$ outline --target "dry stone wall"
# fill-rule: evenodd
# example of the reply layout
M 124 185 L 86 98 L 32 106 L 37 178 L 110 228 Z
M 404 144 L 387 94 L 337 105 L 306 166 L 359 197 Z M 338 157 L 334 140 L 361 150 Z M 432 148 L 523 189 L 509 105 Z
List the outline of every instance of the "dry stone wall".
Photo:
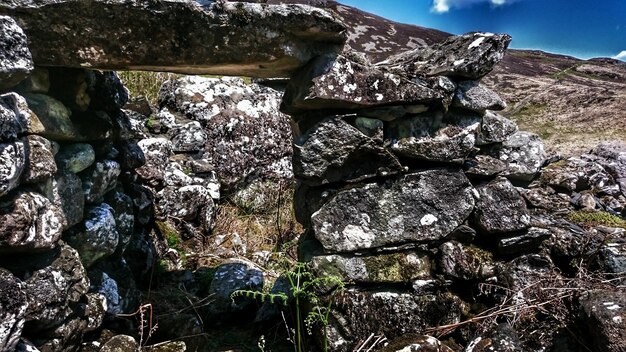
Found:
M 515 123 L 494 112 L 506 108 L 506 102 L 479 82 L 502 59 L 511 37 L 489 33 L 472 33 L 449 38 L 441 43 L 392 56 L 374 65 L 361 54 L 349 51 L 337 56 L 320 57 L 295 73 L 288 85 L 281 105 L 299 127 L 294 142 L 293 169 L 298 183 L 295 196 L 296 216 L 309 228 L 299 253 L 318 277 L 338 276 L 348 287 L 338 295 L 327 298 L 335 304 L 325 331 L 332 351 L 351 351 L 377 336 L 398 340 L 383 350 L 440 351 L 503 351 L 563 348 L 562 335 L 553 326 L 565 323 L 565 318 L 552 317 L 552 328 L 533 326 L 545 335 L 537 341 L 505 323 L 507 314 L 496 315 L 484 325 L 464 325 L 471 317 L 485 313 L 475 308 L 494 305 L 524 311 L 531 302 L 542 299 L 528 287 L 556 285 L 567 291 L 564 261 L 572 258 L 571 241 L 584 232 L 592 243 L 601 237 L 594 228 L 583 230 L 563 216 L 590 200 L 589 211 L 604 210 L 619 217 L 626 206 L 623 185 L 617 193 L 624 166 L 608 180 L 605 168 L 594 182 L 611 189 L 601 203 L 596 201 L 603 191 L 587 184 L 577 191 L 587 194 L 566 196 L 545 183 L 564 182 L 561 165 L 541 170 L 550 160 L 538 136 L 519 130 Z M 458 344 L 445 344 L 422 334 L 443 332 L 441 326 L 458 327 L 452 337 Z M 611 229 L 610 248 L 617 248 L 612 259 L 623 263 L 623 245 L 618 245 L 625 229 Z M 562 198 L 559 211 L 546 211 L 549 197 Z M 612 340 L 610 350 L 619 351 L 619 338 L 608 338 L 610 327 L 598 341 Z M 598 258 L 605 273 L 619 274 L 624 267 L 608 269 L 606 260 Z M 597 150 L 583 160 L 605 160 Z M 623 146 L 608 159 L 623 159 Z M 530 312 L 528 324 L 538 324 L 538 318 Z M 578 163 L 577 159 L 569 159 L 565 164 Z M 558 177 L 549 175 L 555 169 Z
M 167 245 L 167 233 L 173 230 L 186 236 L 209 233 L 214 226 L 216 204 L 225 193 L 235 201 L 254 203 L 255 189 L 292 176 L 296 176 L 295 213 L 308 230 L 300 244 L 299 257 L 317 277 L 335 275 L 346 283 L 346 289 L 333 298 L 329 324 L 316 332 L 326 334 L 332 351 L 350 351 L 373 335 L 389 340 L 388 351 L 580 350 L 581 337 L 592 351 L 623 351 L 626 314 L 622 298 L 626 263 L 626 146 L 604 143 L 583 156 L 560 160 L 545 154 L 541 140 L 495 112 L 506 107 L 504 100 L 479 82 L 502 58 L 511 37 L 488 33 L 469 33 L 370 63 L 364 55 L 348 50 L 338 54 L 345 27 L 329 13 L 304 6 L 156 1 L 150 6 L 132 2 L 96 0 L 75 6 L 66 1 L 36 2 L 16 0 L 1 3 L 0 22 L 0 350 L 78 351 L 86 336 L 85 350 L 103 351 L 138 347 L 133 337 L 102 332 L 104 327 L 130 332 L 132 327 L 120 325 L 115 316 L 138 311 L 140 287 L 146 284 L 158 258 L 169 257 L 177 270 L 181 257 Z M 155 62 L 135 43 L 148 37 L 145 31 L 125 38 L 136 51 L 121 52 L 114 44 L 127 23 L 97 21 L 89 15 L 96 9 L 111 13 L 154 14 L 143 31 L 190 16 L 194 25 L 251 35 L 233 40 L 222 57 L 190 40 L 186 51 L 164 39 L 178 31 L 160 33 Z M 238 79 L 187 77 L 168 82 L 161 91 L 158 110 L 131 101 L 115 72 L 82 68 L 86 64 L 99 68 L 169 69 L 180 72 L 245 73 L 263 76 L 292 74 L 284 93 Z M 224 321 L 235 321 L 239 312 L 254 310 L 254 303 L 229 299 L 236 288 L 261 289 L 265 274 L 249 261 L 231 261 L 218 268 L 208 289 L 216 303 L 201 313 L 207 321 L 228 313 Z M 163 321 L 164 330 L 201 333 L 202 319 L 197 313 Z M 98 32 L 100 42 L 74 42 L 66 36 L 84 27 Z M 77 19 L 67 28 L 56 25 L 70 13 Z M 278 280 L 273 292 L 289 290 L 284 279 Z M 190 57 L 200 57 L 210 64 L 201 67 Z M 263 321 L 279 314 L 265 309 Z M 429 335 L 449 334 L 445 343 Z M 176 342 L 169 348 L 184 351 L 184 343 Z M 581 331 L 576 339 L 566 331 Z

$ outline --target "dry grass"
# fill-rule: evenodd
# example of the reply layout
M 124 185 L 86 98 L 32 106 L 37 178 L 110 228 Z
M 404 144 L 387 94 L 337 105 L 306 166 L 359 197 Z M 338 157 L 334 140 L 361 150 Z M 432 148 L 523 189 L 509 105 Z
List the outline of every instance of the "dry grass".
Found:
M 182 77 L 178 74 L 164 72 L 130 71 L 121 71 L 117 73 L 124 84 L 129 90 L 132 97 L 144 96 L 152 104 L 156 104 L 160 88 L 165 81 Z

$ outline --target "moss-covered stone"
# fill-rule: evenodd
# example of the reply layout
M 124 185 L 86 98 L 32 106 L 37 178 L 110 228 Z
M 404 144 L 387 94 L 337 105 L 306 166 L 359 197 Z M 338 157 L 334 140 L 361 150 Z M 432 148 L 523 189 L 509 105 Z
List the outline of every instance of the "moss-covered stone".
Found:
M 310 264 L 312 272 L 318 276 L 336 276 L 345 281 L 368 283 L 373 283 L 408 282 L 417 279 L 421 279 L 430 278 L 431 270 L 431 264 L 430 259 L 427 254 L 412 251 L 411 252 L 395 253 L 376 255 L 358 257 L 354 256 L 330 255 L 313 257 Z

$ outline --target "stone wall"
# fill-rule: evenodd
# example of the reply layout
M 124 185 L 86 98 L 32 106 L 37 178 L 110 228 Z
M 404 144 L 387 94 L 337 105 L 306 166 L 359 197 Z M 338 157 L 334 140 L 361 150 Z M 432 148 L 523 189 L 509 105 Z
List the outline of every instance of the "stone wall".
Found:
M 588 156 L 541 168 L 559 158 L 548 159 L 539 136 L 518 130 L 516 124 L 493 111 L 505 109 L 505 101 L 479 82 L 502 58 L 511 37 L 486 33 L 474 33 L 450 38 L 441 43 L 393 56 L 377 64 L 371 64 L 360 54 L 348 51 L 339 56 L 320 57 L 295 73 L 284 95 L 282 110 L 290 114 L 300 129 L 294 143 L 293 171 L 298 181 L 295 202 L 298 219 L 308 227 L 307 235 L 301 244 L 300 257 L 318 277 L 340 277 L 347 289 L 329 298 L 334 304 L 326 331 L 331 350 L 340 352 L 369 347 L 377 338 L 400 339 L 386 350 L 418 351 L 435 350 L 496 351 L 574 349 L 572 341 L 556 327 L 572 326 L 576 310 L 564 313 L 564 306 L 577 301 L 576 286 L 589 284 L 571 280 L 567 272 L 591 270 L 614 278 L 626 268 L 608 263 L 624 262 L 623 221 L 604 231 L 598 222 L 581 229 L 568 215 L 582 207 L 594 212 L 601 210 L 618 218 L 626 205 L 624 179 L 624 147 L 601 147 Z M 580 180 L 590 174 L 571 169 L 599 167 L 598 160 L 613 167 L 600 169 L 590 182 Z M 605 330 L 603 340 L 609 350 L 618 351 L 623 345 Z M 553 296 L 540 293 L 546 287 L 571 293 L 549 303 Z M 418 335 L 446 333 L 453 343 L 443 344 L 431 337 Z M 543 334 L 539 340 L 527 335 L 529 326 Z M 531 307 L 534 303 L 544 305 L 544 316 Z M 592 254 L 592 247 L 608 255 L 613 259 Z M 588 236 L 589 244 L 579 244 L 581 236 Z M 600 342 L 589 338 L 589 346 Z M 562 182 L 570 184 L 564 192 Z
M 147 56 L 117 57 L 115 46 L 88 56 L 90 65 L 148 69 L 167 68 L 183 72 L 231 73 L 239 69 L 261 75 L 292 74 L 279 108 L 293 118 L 293 173 L 298 181 L 295 197 L 296 217 L 308 228 L 298 256 L 317 277 L 336 276 L 347 286 L 333 301 L 329 324 L 323 329 L 334 351 L 351 351 L 373 335 L 389 340 L 388 350 L 484 351 L 489 350 L 578 350 L 580 342 L 566 331 L 579 331 L 589 350 L 623 351 L 626 316 L 623 290 L 626 255 L 624 216 L 626 212 L 626 146 L 603 144 L 582 157 L 563 160 L 545 155 L 541 140 L 495 112 L 507 106 L 499 96 L 479 82 L 501 60 L 510 36 L 475 32 L 393 56 L 375 65 L 352 50 L 336 54 L 344 27 L 329 14 L 301 6 L 168 4 L 192 11 L 197 21 L 262 29 L 254 35 L 263 35 L 281 22 L 250 26 L 293 13 L 303 19 L 295 36 L 268 36 L 265 51 L 246 60 L 199 68 L 189 61 L 146 63 Z M 176 266 L 178 253 L 167 246 L 166 235 L 171 229 L 189 236 L 209 233 L 214 225 L 216 203 L 224 194 L 250 202 L 262 181 L 290 177 L 290 133 L 283 115 L 278 112 L 278 92 L 236 79 L 180 78 L 163 86 L 158 112 L 133 101 L 127 105 L 128 95 L 114 72 L 79 68 L 85 64 L 73 56 L 42 55 L 46 32 L 38 29 L 39 14 L 47 13 L 56 39 L 63 42 L 66 29 L 52 26 L 70 10 L 43 4 L 19 10 L 29 2 L 10 2 L 0 5 L 0 13 L 13 13 L 32 35 L 31 42 L 12 18 L 0 16 L 0 350 L 78 351 L 83 340 L 95 341 L 104 327 L 130 332 L 135 326 L 119 326 L 118 315 L 135 313 L 140 303 L 138 287 L 146 284 L 158 258 L 169 257 Z M 236 288 L 261 289 L 264 273 L 248 262 L 233 262 L 217 268 L 209 290 L 216 298 L 205 318 L 254 308 L 252 303 L 231 302 L 229 294 Z M 131 337 L 115 336 L 108 341 L 90 343 L 84 350 L 107 350 L 117 345 L 139 347 Z M 85 27 L 101 30 L 102 43 L 114 43 L 119 29 L 90 21 Z M 186 314 L 171 330 L 196 329 L 197 315 Z M 119 2 L 99 0 L 92 3 L 114 12 L 124 8 Z M 318 28 L 315 19 L 323 19 L 324 30 Z M 446 344 L 429 335 L 446 336 Z M 234 48 L 250 48 L 248 41 Z M 27 46 L 33 46 L 35 63 Z

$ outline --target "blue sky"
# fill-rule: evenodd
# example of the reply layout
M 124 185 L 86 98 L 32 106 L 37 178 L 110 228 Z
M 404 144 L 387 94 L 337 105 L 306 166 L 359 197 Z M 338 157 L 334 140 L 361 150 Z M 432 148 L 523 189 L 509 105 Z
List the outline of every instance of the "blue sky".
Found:
M 602 57 L 614 57 L 626 61 L 626 0 L 337 0 L 340 2 L 399 22 L 415 24 L 457 34 L 473 31 L 505 32 L 513 35 L 512 48 L 529 49 L 538 49 L 550 52 L 571 55 L 581 58 Z

